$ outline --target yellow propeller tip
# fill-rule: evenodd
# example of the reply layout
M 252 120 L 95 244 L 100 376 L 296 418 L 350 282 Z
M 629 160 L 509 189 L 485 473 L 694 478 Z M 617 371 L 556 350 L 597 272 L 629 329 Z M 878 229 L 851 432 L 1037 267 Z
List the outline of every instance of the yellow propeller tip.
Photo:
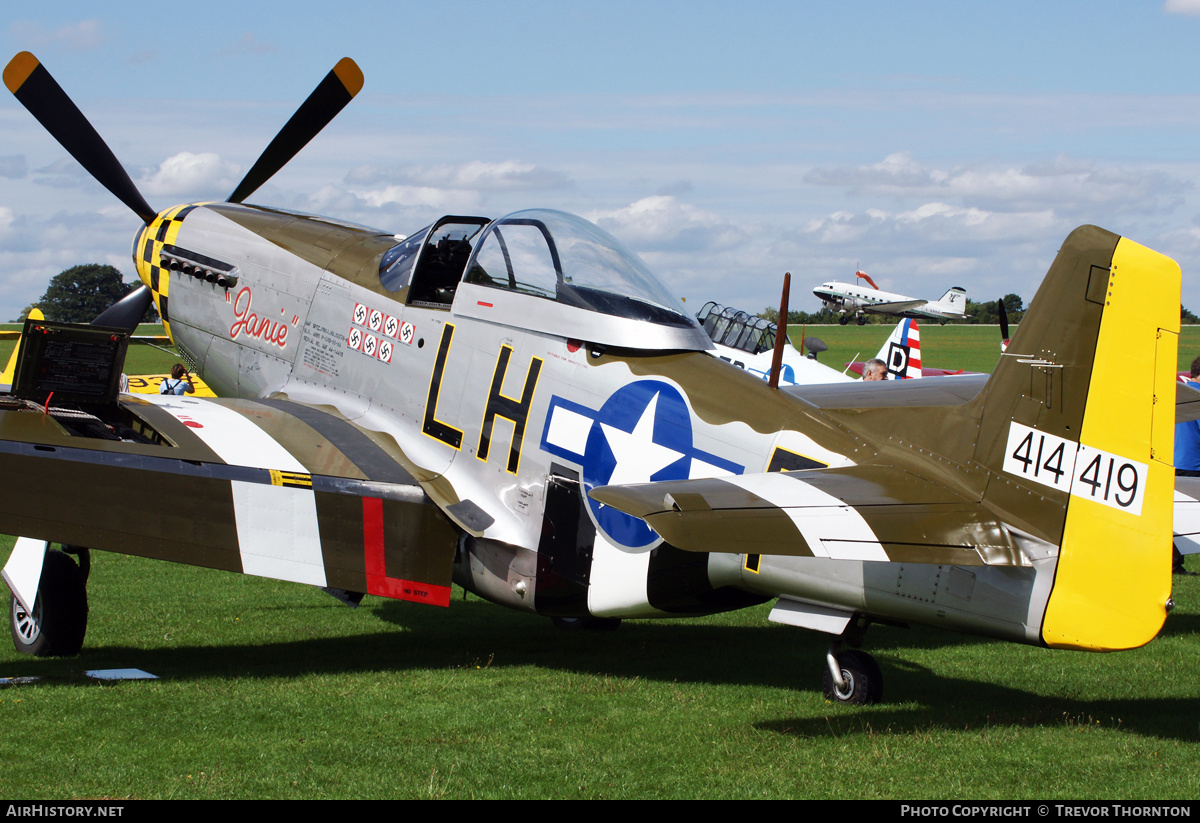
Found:
M 4 84 L 15 95 L 20 88 L 32 73 L 41 64 L 31 52 L 23 51 L 13 57 L 4 70 L 3 75 Z
M 353 59 L 345 57 L 336 64 L 333 71 L 351 96 L 356 96 L 364 84 L 364 76 L 361 70 Z

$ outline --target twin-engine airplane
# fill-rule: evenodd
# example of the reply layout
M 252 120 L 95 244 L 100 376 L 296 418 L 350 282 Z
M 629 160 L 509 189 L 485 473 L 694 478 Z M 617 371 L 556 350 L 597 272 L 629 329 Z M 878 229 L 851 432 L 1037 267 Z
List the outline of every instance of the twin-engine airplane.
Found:
M 881 698 L 880 668 L 855 646 L 871 622 L 923 623 L 1045 647 L 1108 650 L 1138 647 L 1157 635 L 1170 603 L 1172 453 L 1180 272 L 1174 261 L 1100 228 L 1082 227 L 1068 236 L 995 374 L 871 385 L 856 382 L 782 390 L 708 355 L 711 344 L 698 324 L 637 258 L 595 225 L 559 211 L 529 210 L 502 217 L 446 216 L 405 236 L 241 202 L 323 127 L 362 85 L 353 61 L 339 62 L 226 201 L 150 209 L 98 135 L 33 56 L 22 52 L 3 72 L 6 85 L 76 159 L 143 219 L 132 249 L 144 290 L 104 313 L 93 333 L 115 342 L 152 297 L 177 347 L 222 399 L 105 394 L 89 403 L 80 385 L 19 364 L 12 397 L 0 407 L 0 470 L 11 480 L 0 500 L 0 529 L 23 536 L 4 574 L 15 591 L 12 634 L 23 651 L 70 654 L 80 649 L 86 624 L 84 573 L 71 558 L 40 541 L 116 551 L 382 596 L 447 606 L 452 581 L 496 603 L 545 616 L 582 620 L 695 615 L 777 600 L 771 619 L 834 635 L 823 679 L 831 699 L 866 703 Z M 24 343 L 75 368 L 62 341 L 84 332 L 44 323 L 28 325 Z
M 858 271 L 855 279 L 866 280 L 870 287 L 865 287 L 857 283 L 827 282 L 813 289 L 814 295 L 821 299 L 824 306 L 839 312 L 839 324 L 846 325 L 849 320 L 848 312 L 853 313 L 859 326 L 866 322 L 865 314 L 870 313 L 917 319 L 933 319 L 943 324 L 948 320 L 960 320 L 966 317 L 966 291 L 959 287 L 950 288 L 938 301 L 929 301 L 880 290 L 865 272 Z

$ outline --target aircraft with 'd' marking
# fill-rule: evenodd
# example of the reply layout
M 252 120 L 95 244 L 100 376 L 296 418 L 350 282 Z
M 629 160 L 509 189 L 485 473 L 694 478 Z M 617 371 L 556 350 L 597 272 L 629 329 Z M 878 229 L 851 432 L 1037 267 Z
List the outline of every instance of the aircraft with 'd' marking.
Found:
M 84 327 L 29 321 L 10 396 L 0 398 L 0 472 L 23 479 L 0 496 L 0 530 L 22 535 L 3 573 L 14 593 L 11 622 L 17 648 L 36 654 L 74 654 L 86 631 L 85 570 L 90 550 L 116 551 L 326 587 L 352 602 L 367 594 L 448 606 L 452 582 L 501 605 L 574 624 L 711 613 L 775 600 L 772 620 L 832 635 L 822 686 L 831 700 L 861 703 L 880 700 L 883 680 L 873 657 L 855 649 L 871 623 L 921 623 L 1046 647 L 1113 651 L 1142 645 L 1157 635 L 1170 604 L 1171 462 L 1180 273 L 1173 261 L 1115 234 L 1088 225 L 1068 236 L 994 375 L 780 388 L 713 358 L 704 330 L 638 258 L 596 225 L 564 212 L 534 208 L 503 216 L 446 215 L 423 226 L 378 230 L 243 202 L 347 104 L 364 82 L 352 60 L 339 61 L 226 200 L 152 209 L 88 122 L 36 58 L 23 51 L 4 70 L 5 84 L 74 158 L 139 216 L 132 253 L 144 287 Z M 177 348 L 220 398 L 118 395 L 113 386 L 128 330 L 153 299 Z M 130 517 L 148 505 L 160 516 Z

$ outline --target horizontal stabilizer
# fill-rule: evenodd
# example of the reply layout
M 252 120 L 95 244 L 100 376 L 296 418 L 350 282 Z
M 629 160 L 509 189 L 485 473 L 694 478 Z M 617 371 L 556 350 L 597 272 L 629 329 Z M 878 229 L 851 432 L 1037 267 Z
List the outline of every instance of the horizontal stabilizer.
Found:
M 855 466 L 798 472 L 784 472 L 594 488 L 591 498 L 645 520 L 668 544 L 689 551 L 826 557 L 837 559 L 968 565 L 1029 565 L 1029 560 L 1013 539 L 982 505 L 932 482 L 894 468 Z
M 1200 553 L 1200 477 L 1185 477 L 1176 476 L 1173 509 L 1173 540 L 1175 548 L 1183 555 Z

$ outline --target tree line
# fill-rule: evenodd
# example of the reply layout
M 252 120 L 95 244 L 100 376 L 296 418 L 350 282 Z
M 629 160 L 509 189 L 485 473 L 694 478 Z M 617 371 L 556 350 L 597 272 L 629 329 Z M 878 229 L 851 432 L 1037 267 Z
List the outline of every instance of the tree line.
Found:
M 138 287 L 139 283 L 128 284 L 124 282 L 121 272 L 111 265 L 99 264 L 85 264 L 68 268 L 52 278 L 46 291 L 37 302 L 26 307 L 14 322 L 23 322 L 34 307 L 39 308 L 47 320 L 72 323 L 89 323 L 103 311 Z M 146 323 L 158 322 L 158 313 L 152 304 L 141 322 Z

